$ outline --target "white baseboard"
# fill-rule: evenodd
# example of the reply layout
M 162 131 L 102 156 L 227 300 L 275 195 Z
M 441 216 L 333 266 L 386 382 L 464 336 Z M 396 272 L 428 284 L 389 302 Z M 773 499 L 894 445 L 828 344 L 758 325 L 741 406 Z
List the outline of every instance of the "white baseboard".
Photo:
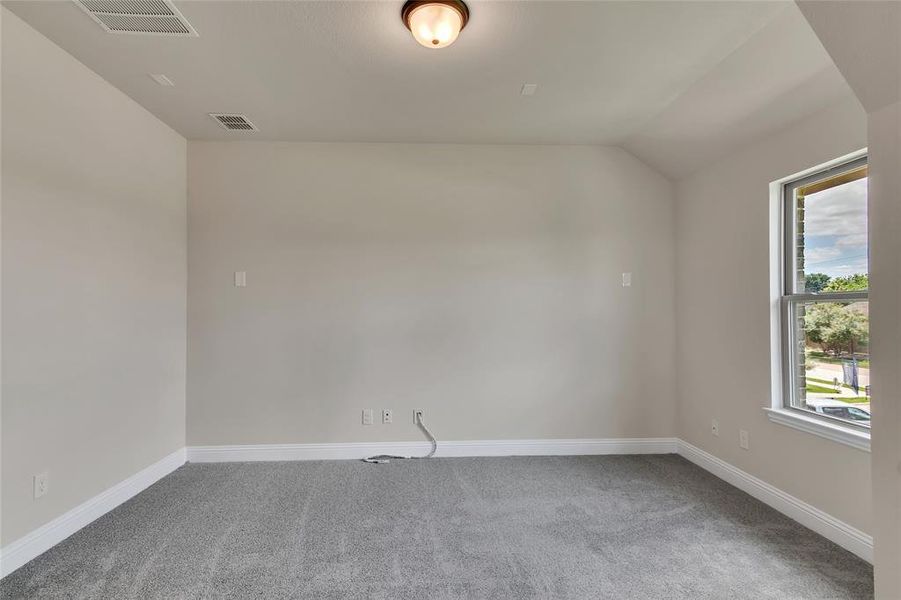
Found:
M 801 524 L 869 562 L 873 563 L 873 537 L 799 499 L 702 450 L 682 440 L 678 440 L 678 452 L 681 456 L 768 505 Z
M 185 463 L 186 449 L 182 448 L 137 473 L 10 544 L 0 550 L 0 577 L 6 576 L 79 530 L 144 490 Z
M 678 441 L 674 438 L 617 438 L 609 439 L 488 440 L 474 441 L 440 441 L 436 457 L 535 456 L 568 455 L 638 454 L 657 454 L 676 453 Z M 368 442 L 364 443 L 330 443 L 214 446 L 191 446 L 187 448 L 187 461 L 194 462 L 299 461 L 304 460 L 359 459 L 379 454 L 404 455 L 425 455 L 430 449 L 429 442 L 392 442 L 388 443 Z

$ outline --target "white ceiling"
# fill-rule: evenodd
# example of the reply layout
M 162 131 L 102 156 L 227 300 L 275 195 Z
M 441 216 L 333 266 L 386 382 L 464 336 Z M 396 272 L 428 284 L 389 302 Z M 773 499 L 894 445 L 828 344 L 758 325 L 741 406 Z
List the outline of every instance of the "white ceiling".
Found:
M 672 177 L 683 175 L 728 149 L 851 95 L 848 87 L 793 2 L 650 2 L 470 1 L 471 21 L 453 46 L 440 50 L 424 49 L 413 40 L 399 18 L 402 1 L 352 2 L 182 1 L 175 3 L 201 35 L 193 39 L 108 34 L 70 1 L 7 1 L 3 4 L 189 139 L 221 139 L 482 143 L 619 144 Z M 206 114 L 212 112 L 245 112 L 261 131 L 250 134 L 224 131 Z M 176 83 L 174 88 L 159 87 L 147 74 L 164 73 Z M 536 95 L 519 96 L 522 83 L 538 83 Z
M 819 37 L 827 42 L 836 65 L 843 73 L 869 114 L 898 101 L 901 96 L 901 2 L 868 3 L 865 10 L 861 10 L 861 6 L 853 2 L 821 2 L 810 0 L 799 0 L 800 9 Z
M 855 96 L 798 9 L 793 4 L 779 14 L 746 42 L 708 71 L 681 95 L 624 141 L 625 148 L 674 178 L 690 173 L 705 163 L 788 125 L 823 108 Z

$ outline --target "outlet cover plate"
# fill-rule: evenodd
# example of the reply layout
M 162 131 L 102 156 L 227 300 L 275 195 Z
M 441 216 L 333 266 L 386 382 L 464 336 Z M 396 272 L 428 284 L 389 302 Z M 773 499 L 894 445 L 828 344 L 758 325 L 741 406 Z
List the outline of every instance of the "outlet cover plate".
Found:
M 33 484 L 33 495 L 35 499 L 39 498 L 47 494 L 49 487 L 49 477 L 47 471 L 34 475 Z

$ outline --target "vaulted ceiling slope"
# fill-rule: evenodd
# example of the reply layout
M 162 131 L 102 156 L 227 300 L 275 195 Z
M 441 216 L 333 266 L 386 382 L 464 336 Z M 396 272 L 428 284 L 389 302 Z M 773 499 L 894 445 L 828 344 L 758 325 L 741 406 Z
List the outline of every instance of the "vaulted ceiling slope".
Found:
M 793 2 L 638 2 L 470 1 L 471 20 L 455 45 L 437 51 L 417 45 L 399 19 L 401 1 L 354 2 L 180 1 L 175 3 L 200 36 L 184 38 L 108 34 L 69 0 L 55 1 L 4 1 L 4 5 L 189 139 L 241 139 L 340 142 L 424 142 L 514 144 L 619 144 L 671 177 L 681 177 L 733 147 L 850 96 L 850 90 Z M 251 134 L 226 131 L 207 115 L 213 113 L 245 113 L 260 130 Z M 160 87 L 148 74 L 165 74 L 176 86 Z M 520 96 L 523 83 L 539 84 L 535 96 Z
M 812 0 L 799 0 L 798 4 L 805 17 L 819 37 L 828 45 L 831 56 L 868 112 L 874 112 L 898 101 L 901 96 L 901 2 L 833 2 L 825 3 Z

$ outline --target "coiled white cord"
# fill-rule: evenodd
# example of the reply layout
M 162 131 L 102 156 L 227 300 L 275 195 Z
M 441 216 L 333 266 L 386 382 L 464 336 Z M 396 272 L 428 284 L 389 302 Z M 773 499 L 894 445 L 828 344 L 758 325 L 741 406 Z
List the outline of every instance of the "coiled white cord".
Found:
M 433 457 L 437 450 L 437 441 L 424 423 L 421 412 L 416 412 L 416 425 L 425 433 L 431 444 L 431 449 L 429 453 L 423 456 L 410 456 L 388 455 L 377 455 L 362 459 L 363 461 L 372 464 L 388 464 L 393 459 L 401 460 L 412 459 L 424 459 Z

